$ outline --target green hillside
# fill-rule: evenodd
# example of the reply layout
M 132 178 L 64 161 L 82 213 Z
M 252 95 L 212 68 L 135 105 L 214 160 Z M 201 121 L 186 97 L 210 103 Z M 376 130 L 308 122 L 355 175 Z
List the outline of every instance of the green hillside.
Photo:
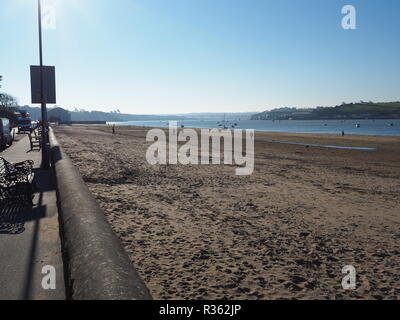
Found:
M 372 102 L 361 102 L 357 103 L 350 103 L 348 104 L 344 103 L 341 105 L 333 107 L 319 107 L 306 109 L 292 108 L 285 108 L 275 109 L 257 114 L 252 117 L 253 120 L 280 119 L 400 119 L 400 102 L 380 102 L 376 103 Z

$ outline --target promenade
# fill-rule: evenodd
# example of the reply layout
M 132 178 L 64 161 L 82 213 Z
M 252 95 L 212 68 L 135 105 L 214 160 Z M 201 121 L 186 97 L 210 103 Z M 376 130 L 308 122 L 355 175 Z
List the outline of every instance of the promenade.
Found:
M 40 170 L 41 154 L 39 150 L 30 151 L 29 137 L 21 135 L 19 141 L 0 154 L 0 156 L 11 162 L 18 162 L 30 159 L 34 161 L 36 188 L 32 208 L 17 205 L 9 206 L 0 206 L 0 300 L 17 300 L 21 299 L 28 300 L 65 300 L 64 272 L 63 267 L 59 231 L 58 214 L 54 174 L 52 170 Z M 52 266 L 55 270 L 56 289 L 43 289 L 41 280 L 47 275 L 42 273 L 44 266 Z

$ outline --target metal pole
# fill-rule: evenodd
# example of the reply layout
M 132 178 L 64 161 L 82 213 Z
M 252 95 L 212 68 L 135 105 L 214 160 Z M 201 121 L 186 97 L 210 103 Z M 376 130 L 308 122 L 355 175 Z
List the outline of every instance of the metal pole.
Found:
M 47 120 L 47 114 L 46 105 L 44 97 L 43 86 L 43 66 L 42 43 L 42 25 L 41 4 L 41 0 L 38 0 L 38 15 L 39 37 L 39 47 L 40 69 L 40 85 L 41 107 L 42 131 L 42 160 L 41 167 L 45 169 L 49 169 L 49 153 L 48 143 Z

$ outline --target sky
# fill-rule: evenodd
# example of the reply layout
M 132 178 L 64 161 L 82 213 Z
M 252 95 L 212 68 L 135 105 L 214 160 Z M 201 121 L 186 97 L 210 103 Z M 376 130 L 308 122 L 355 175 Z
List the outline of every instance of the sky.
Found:
M 237 112 L 258 111 L 287 106 L 308 107 L 337 105 L 343 102 L 370 101 L 400 101 L 400 1 L 393 0 L 150 0 L 43 0 L 43 5 L 54 6 L 56 27 L 43 31 L 44 64 L 56 66 L 57 105 L 70 110 L 79 109 L 109 111 L 118 109 L 122 112 L 136 114 L 164 114 L 198 112 Z M 29 66 L 39 63 L 38 49 L 37 0 L 0 0 L 0 73 L 3 77 L 1 90 L 17 97 L 20 105 L 31 104 Z M 343 5 L 353 5 L 356 10 L 356 30 L 342 29 Z

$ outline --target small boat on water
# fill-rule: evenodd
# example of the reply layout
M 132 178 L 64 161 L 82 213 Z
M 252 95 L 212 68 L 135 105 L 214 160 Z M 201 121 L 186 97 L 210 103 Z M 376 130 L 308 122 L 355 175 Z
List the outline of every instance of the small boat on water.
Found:
M 360 128 L 362 126 L 360 124 L 356 124 L 356 128 Z

